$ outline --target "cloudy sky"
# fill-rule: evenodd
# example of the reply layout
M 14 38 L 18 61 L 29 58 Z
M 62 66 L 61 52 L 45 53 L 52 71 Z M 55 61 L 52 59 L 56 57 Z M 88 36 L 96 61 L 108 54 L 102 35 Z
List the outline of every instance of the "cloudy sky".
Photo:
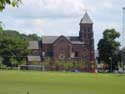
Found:
M 4 28 L 7 29 L 16 30 L 22 33 L 28 34 L 35 33 L 39 35 L 39 36 L 48 35 L 59 35 L 74 36 L 78 35 L 79 31 L 79 23 L 85 12 L 87 10 L 90 16 L 94 23 L 94 28 L 95 46 L 96 49 L 98 41 L 102 36 L 102 32 L 103 34 L 104 29 L 109 28 L 114 28 L 118 31 L 121 32 L 122 30 L 122 7 L 124 6 L 125 2 L 124 0 L 22 0 L 23 4 L 21 4 L 19 8 L 14 8 L 7 6 L 7 8 L 1 13 L 0 14 L 0 21 L 1 19 L 5 26 Z

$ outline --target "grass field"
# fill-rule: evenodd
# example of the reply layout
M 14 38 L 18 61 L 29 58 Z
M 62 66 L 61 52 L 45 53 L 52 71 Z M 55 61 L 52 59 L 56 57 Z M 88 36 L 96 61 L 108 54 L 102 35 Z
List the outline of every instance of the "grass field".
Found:
M 27 91 L 31 92 L 28 94 L 125 94 L 125 75 L 111 74 L 96 74 L 78 73 L 68 73 L 50 72 L 32 72 L 14 71 L 0 71 L 0 94 L 27 94 Z

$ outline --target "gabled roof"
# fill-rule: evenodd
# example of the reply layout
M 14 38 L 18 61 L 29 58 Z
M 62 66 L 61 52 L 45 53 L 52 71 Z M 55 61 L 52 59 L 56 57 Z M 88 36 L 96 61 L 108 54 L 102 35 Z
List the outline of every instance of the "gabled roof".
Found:
M 42 39 L 42 43 L 45 44 L 51 44 L 58 39 L 58 36 L 43 36 Z
M 81 20 L 80 24 L 93 24 L 93 23 L 87 12 L 86 12 L 82 19 Z

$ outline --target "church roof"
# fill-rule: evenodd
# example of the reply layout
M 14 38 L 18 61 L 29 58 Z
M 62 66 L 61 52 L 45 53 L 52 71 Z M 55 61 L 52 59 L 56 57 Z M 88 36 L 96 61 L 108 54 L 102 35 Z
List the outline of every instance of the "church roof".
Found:
M 46 36 L 42 37 L 42 43 L 45 44 L 51 44 L 55 42 L 59 37 L 60 36 Z M 73 44 L 83 44 L 83 42 L 79 41 L 79 37 L 73 36 L 66 36 L 65 38 L 71 42 Z
M 81 20 L 80 24 L 92 24 L 93 23 L 87 12 L 86 12 L 82 19 Z
M 42 43 L 47 44 L 51 44 L 58 39 L 58 36 L 43 36 L 42 39 Z

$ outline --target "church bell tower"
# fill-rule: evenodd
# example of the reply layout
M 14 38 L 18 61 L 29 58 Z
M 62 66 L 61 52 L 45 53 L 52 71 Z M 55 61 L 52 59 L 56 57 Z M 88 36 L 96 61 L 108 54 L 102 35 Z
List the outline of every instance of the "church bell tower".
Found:
M 86 61 L 89 65 L 88 64 L 89 68 L 90 68 L 93 63 L 94 65 L 95 61 L 94 47 L 94 43 L 93 30 L 93 23 L 87 12 L 86 12 L 82 19 L 81 18 L 80 25 L 80 30 L 79 35 L 80 41 L 84 42 L 84 49 L 85 57 L 84 55 L 85 63 Z

